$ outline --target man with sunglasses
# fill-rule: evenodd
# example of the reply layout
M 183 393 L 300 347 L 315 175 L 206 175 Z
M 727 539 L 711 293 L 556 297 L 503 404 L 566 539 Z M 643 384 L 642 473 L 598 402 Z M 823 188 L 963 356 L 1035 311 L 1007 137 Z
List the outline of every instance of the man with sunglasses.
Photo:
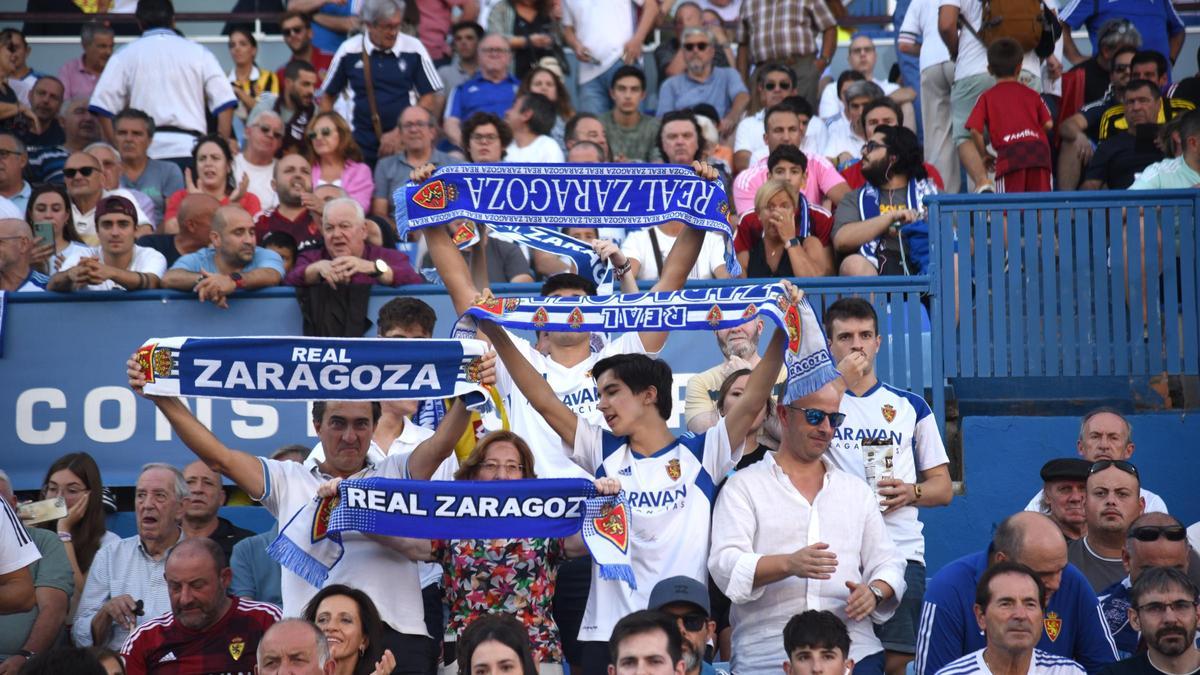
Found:
M 282 145 L 284 134 L 284 123 L 280 115 L 272 110 L 256 107 L 249 118 L 245 131 L 246 144 L 234 159 L 233 168 L 236 180 L 240 182 L 244 176 L 249 176 L 248 191 L 258 197 L 263 212 L 278 205 L 278 197 L 272 186 L 276 157 Z
M 1095 591 L 1100 592 L 1126 575 L 1121 558 L 1130 524 L 1144 511 L 1144 501 L 1140 493 L 1140 479 L 1135 465 L 1122 460 L 1099 460 L 1090 467 L 1087 481 L 1084 507 L 1087 530 L 1083 537 L 1068 544 L 1068 561 L 1083 573 Z
M 1186 531 L 1178 520 L 1168 514 L 1148 513 L 1136 519 L 1130 528 L 1122 554 L 1122 563 L 1129 575 L 1105 589 L 1099 597 L 1105 620 L 1121 655 L 1127 657 L 1139 651 L 1140 632 L 1133 627 L 1128 610 L 1132 607 L 1130 599 L 1131 590 L 1145 572 L 1153 568 L 1172 568 L 1186 574 L 1194 584 L 1200 579 L 1200 558 L 1189 546 L 1186 540 Z
M 779 450 L 728 478 L 714 512 L 709 569 L 718 587 L 732 600 L 731 615 L 734 672 L 765 672 L 787 660 L 781 636 L 788 618 L 809 609 L 829 609 L 845 622 L 851 637 L 850 656 L 859 675 L 884 673 L 884 647 L 873 628 L 892 617 L 905 590 L 905 559 L 888 534 L 877 496 L 861 479 L 837 469 L 826 455 L 836 432 L 846 417 L 839 411 L 844 383 L 835 380 L 813 393 L 778 408 L 782 434 Z M 860 376 L 846 374 L 852 388 L 862 385 Z
M 847 416 L 843 425 L 834 430 L 828 458 L 831 464 L 868 482 L 876 492 L 889 535 L 907 562 L 905 576 L 907 589 L 895 616 L 876 630 L 887 651 L 888 673 L 901 673 L 914 653 L 926 576 L 923 527 L 918 517 L 918 507 L 946 506 L 953 499 L 947 454 L 931 408 L 921 396 L 879 381 L 874 369 L 881 341 L 875 309 L 863 298 L 843 298 L 830 305 L 823 316 L 832 355 L 838 364 L 847 358 L 857 359 L 865 369 L 865 375 L 846 391 L 838 410 Z M 875 460 L 893 452 L 890 467 Z
M 1198 620 L 1200 616 L 1197 606 L 1197 585 L 1179 570 L 1169 567 L 1156 567 L 1146 570 L 1132 587 L 1127 613 L 1131 629 L 1139 633 L 1147 648 L 1144 652 L 1113 665 L 1103 671 L 1101 675 L 1161 675 L 1165 673 L 1190 674 L 1200 672 L 1200 650 L 1196 643 Z
M 704 103 L 712 104 L 721 118 L 719 128 L 722 136 L 732 132 L 749 102 L 749 94 L 737 70 L 731 67 L 718 67 L 714 65 L 714 49 L 715 41 L 711 32 L 701 27 L 692 27 L 685 30 L 681 39 L 681 48 L 686 66 L 686 71 L 667 79 L 660 89 L 657 109 L 660 117 L 666 113 Z
M 288 65 L 293 61 L 301 61 L 312 65 L 316 72 L 318 86 L 324 78 L 332 62 L 333 55 L 315 46 L 312 41 L 313 35 L 311 15 L 295 10 L 284 13 L 280 21 L 280 30 L 284 42 L 292 53 L 288 62 L 276 70 L 276 75 L 286 89 Z
M 677 620 L 681 635 L 685 675 L 716 675 L 716 670 L 706 661 L 705 656 L 709 643 L 716 635 L 716 623 L 711 614 L 708 587 L 704 584 L 687 576 L 675 576 L 658 582 L 651 591 L 648 606 L 649 610 L 662 611 Z

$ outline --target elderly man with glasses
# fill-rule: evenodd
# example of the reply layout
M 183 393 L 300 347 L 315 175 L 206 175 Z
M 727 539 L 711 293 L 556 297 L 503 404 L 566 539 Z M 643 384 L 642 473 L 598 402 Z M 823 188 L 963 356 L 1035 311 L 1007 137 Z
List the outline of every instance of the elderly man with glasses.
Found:
M 236 180 L 240 182 L 245 176 L 249 178 L 248 191 L 258 197 L 263 212 L 278 205 L 278 198 L 272 184 L 277 155 L 282 147 L 284 135 L 284 122 L 279 114 L 270 109 L 255 108 L 248 121 L 245 132 L 246 143 L 241 153 L 235 157 L 233 165 Z

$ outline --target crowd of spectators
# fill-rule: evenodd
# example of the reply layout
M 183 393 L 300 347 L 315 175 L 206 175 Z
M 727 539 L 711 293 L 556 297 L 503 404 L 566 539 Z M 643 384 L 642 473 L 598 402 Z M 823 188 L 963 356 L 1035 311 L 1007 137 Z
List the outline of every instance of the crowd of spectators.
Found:
M 1074 458 L 1053 458 L 1040 470 L 1045 490 L 997 527 L 988 548 L 927 572 L 921 510 L 951 503 L 949 457 L 927 402 L 876 377 L 881 325 L 870 302 L 849 298 L 826 307 L 823 327 L 841 378 L 787 405 L 776 405 L 784 333 L 776 332 L 760 357 L 761 321 L 715 332 L 724 360 L 689 381 L 683 438 L 669 433 L 671 367 L 658 359 L 666 333 L 621 334 L 598 349 L 586 333 L 543 333 L 535 344 L 487 324 L 482 329 L 498 354 L 485 370 L 506 411 L 499 429 L 453 405 L 435 429 L 416 424 L 413 402 L 313 402 L 317 448 L 285 444 L 268 459 L 226 448 L 178 398 L 149 397 L 197 461 L 181 467 L 149 461 L 133 486 L 136 534 L 123 539 L 105 528 L 115 504 L 102 481 L 103 460 L 77 451 L 49 463 L 38 497 L 65 499 L 66 515 L 24 526 L 9 479 L 0 473 L 0 673 L 146 673 L 711 673 L 713 661 L 731 661 L 734 673 L 943 673 L 1196 673 L 1198 555 L 1160 498 L 1140 484 L 1129 420 L 1106 408 L 1083 417 Z M 542 281 L 542 296 L 596 295 L 597 287 L 568 261 L 488 236 L 464 253 L 440 227 L 402 243 L 394 192 L 450 163 L 603 163 L 682 164 L 725 186 L 735 218 L 733 248 L 746 278 L 921 274 L 930 264 L 924 196 L 944 193 L 1200 187 L 1200 78 L 1171 69 L 1183 45 L 1183 25 L 1169 1 L 1048 6 L 1039 43 L 1029 47 L 1017 28 L 995 37 L 981 0 L 912 0 L 897 28 L 899 53 L 919 59 L 919 81 L 878 76 L 875 39 L 852 36 L 847 71 L 831 72 L 842 3 L 817 0 L 418 0 L 290 1 L 277 22 L 290 55 L 285 63 L 262 63 L 254 30 L 227 29 L 231 71 L 223 73 L 213 52 L 177 31 L 171 0 L 112 4 L 135 15 L 139 37 L 114 51 L 115 26 L 84 24 L 81 54 L 52 75 L 32 71 L 24 32 L 0 30 L 0 292 L 66 292 L 170 288 L 225 308 L 242 293 L 280 284 L 300 288 L 306 334 L 362 335 L 371 321 L 328 326 L 336 290 L 417 284 L 436 274 L 460 313 L 493 283 Z M 587 476 L 600 494 L 635 494 L 630 550 L 638 588 L 600 577 L 580 539 L 442 540 L 347 536 L 344 561 L 319 590 L 273 561 L 266 549 L 295 511 L 345 478 L 488 481 Z M 622 289 L 681 290 L 689 280 L 732 277 L 719 237 L 674 221 L 638 231 L 568 227 L 620 273 Z M 380 338 L 432 338 L 436 315 L 422 300 L 400 297 L 383 306 L 375 321 Z M 256 534 L 219 515 L 229 499 L 223 477 L 277 520 L 276 529 Z M 1093 55 L 1083 57 L 1069 32 L 1087 26 Z M 128 384 L 140 394 L 144 377 L 132 364 Z M 476 442 L 458 447 L 470 425 Z

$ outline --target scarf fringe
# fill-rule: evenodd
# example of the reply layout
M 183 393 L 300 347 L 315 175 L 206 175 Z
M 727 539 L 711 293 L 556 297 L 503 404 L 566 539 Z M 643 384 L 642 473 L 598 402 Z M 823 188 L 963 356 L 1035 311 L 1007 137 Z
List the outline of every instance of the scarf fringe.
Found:
M 281 532 L 267 549 L 268 555 L 282 566 L 298 576 L 314 587 L 319 588 L 323 587 L 329 575 L 329 568 L 323 563 L 319 561 L 286 536 Z
M 627 564 L 597 564 L 600 578 L 605 580 L 614 581 L 620 581 L 626 583 L 631 589 L 636 590 L 637 586 L 632 566 Z

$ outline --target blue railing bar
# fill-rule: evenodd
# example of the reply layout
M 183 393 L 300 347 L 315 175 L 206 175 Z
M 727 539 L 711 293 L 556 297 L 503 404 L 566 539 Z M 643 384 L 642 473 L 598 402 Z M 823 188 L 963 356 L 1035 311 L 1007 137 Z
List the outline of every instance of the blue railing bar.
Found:
M 1195 204 L 1195 190 L 1189 189 L 1175 190 L 1115 191 L 1089 191 L 1042 193 L 978 194 L 940 194 L 926 197 L 926 203 L 936 202 L 944 209 L 951 207 L 969 207 L 973 210 L 993 210 L 997 207 L 1015 207 L 1032 204 L 1046 208 L 1059 208 L 1072 205 L 1085 206 L 1089 208 L 1102 208 L 1110 206 L 1135 207 L 1144 206 L 1157 206 L 1178 200 L 1186 205 Z

